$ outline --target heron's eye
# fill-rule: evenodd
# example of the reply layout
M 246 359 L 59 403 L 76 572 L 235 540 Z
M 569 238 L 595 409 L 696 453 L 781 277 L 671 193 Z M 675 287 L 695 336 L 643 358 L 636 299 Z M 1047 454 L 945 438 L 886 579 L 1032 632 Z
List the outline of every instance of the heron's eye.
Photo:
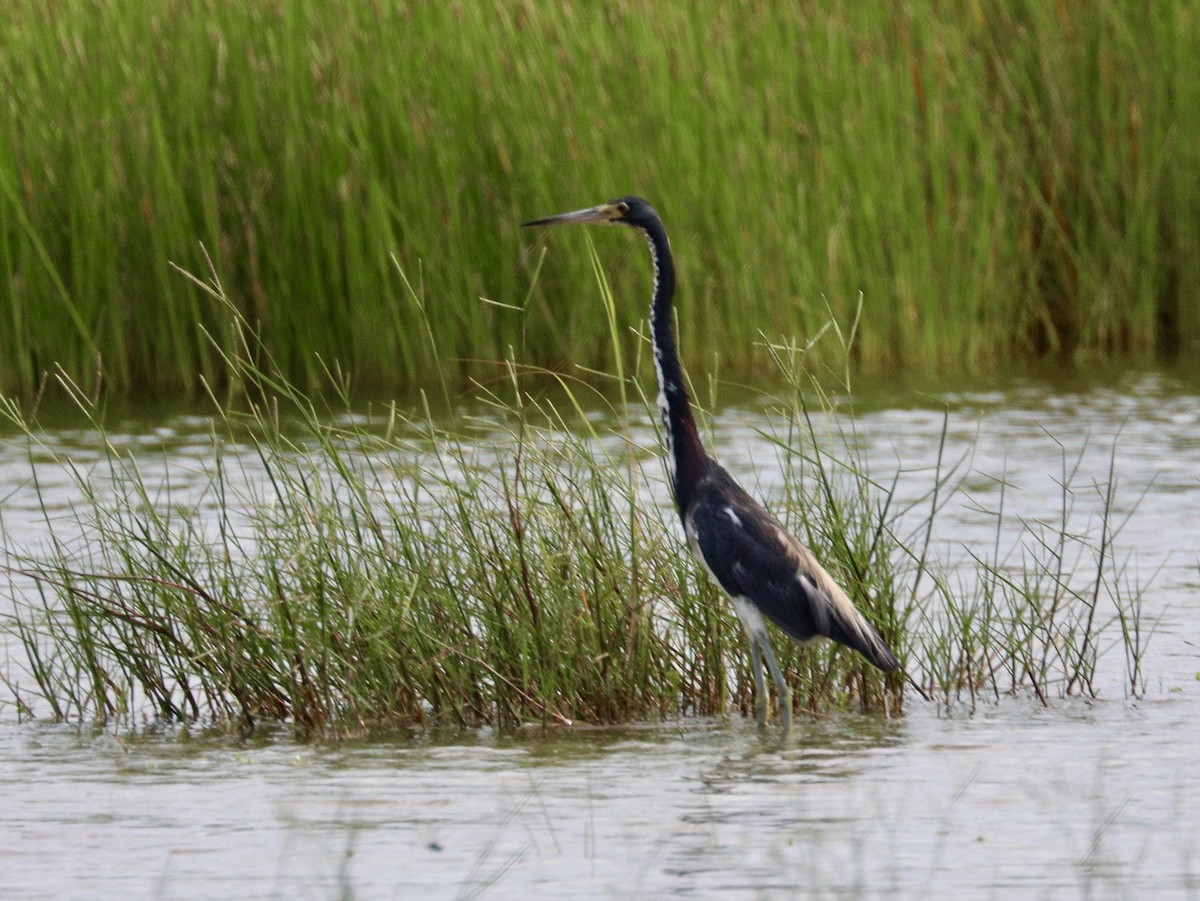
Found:
M 628 204 L 623 202 L 616 205 L 620 213 L 623 215 L 627 213 L 629 209 Z

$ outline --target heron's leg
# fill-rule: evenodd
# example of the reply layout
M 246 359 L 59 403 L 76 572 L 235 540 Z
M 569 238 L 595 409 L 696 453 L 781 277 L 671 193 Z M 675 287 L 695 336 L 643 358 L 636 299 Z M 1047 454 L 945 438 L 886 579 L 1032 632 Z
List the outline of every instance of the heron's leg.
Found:
M 757 693 L 755 700 L 755 714 L 760 728 L 766 728 L 767 697 L 761 656 L 758 643 L 754 638 L 750 636 L 749 640 L 753 672 L 755 680 Z
M 762 648 L 773 679 L 777 687 L 781 717 L 785 734 L 791 731 L 791 694 L 774 654 L 768 637 L 764 636 L 762 642 Z

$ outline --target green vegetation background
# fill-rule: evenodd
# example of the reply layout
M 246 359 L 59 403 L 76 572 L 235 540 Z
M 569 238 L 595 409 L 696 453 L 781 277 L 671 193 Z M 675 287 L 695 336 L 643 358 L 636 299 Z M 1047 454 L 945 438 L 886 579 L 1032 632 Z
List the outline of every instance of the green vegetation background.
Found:
M 1194 2 L 757 2 L 451 3 L 164 0 L 155 4 L 9 0 L 0 28 L 0 387 L 27 392 L 56 364 L 81 383 L 157 391 L 191 390 L 226 371 L 205 330 L 223 347 L 235 340 L 227 313 L 169 265 L 204 272 L 203 243 L 232 297 L 294 379 L 320 382 L 323 361 L 338 364 L 360 383 L 399 388 L 424 383 L 438 371 L 424 327 L 434 329 L 443 375 L 478 375 L 512 352 L 526 364 L 613 366 L 609 328 L 584 251 L 541 253 L 550 236 L 518 231 L 518 222 L 636 192 L 651 198 L 666 218 L 681 265 L 684 356 L 749 371 L 764 359 L 760 335 L 806 337 L 833 316 L 848 320 L 863 297 L 855 360 L 861 368 L 985 369 L 1019 358 L 1196 351 L 1200 338 L 1200 15 Z M 623 327 L 642 320 L 650 280 L 642 246 L 600 230 Z

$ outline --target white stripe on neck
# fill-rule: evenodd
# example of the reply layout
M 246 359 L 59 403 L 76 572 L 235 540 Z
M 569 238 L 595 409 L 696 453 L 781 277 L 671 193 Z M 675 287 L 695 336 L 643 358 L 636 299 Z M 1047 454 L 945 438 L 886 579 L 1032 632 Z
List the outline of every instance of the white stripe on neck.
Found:
M 673 436 L 670 417 L 670 412 L 662 363 L 662 349 L 658 343 L 656 300 L 660 281 L 660 268 L 657 248 L 646 229 L 639 229 L 649 245 L 653 267 L 654 276 L 651 305 L 650 320 L 653 354 L 658 386 L 657 402 L 663 426 L 663 432 L 668 470 L 673 486 L 675 481 L 676 465 Z

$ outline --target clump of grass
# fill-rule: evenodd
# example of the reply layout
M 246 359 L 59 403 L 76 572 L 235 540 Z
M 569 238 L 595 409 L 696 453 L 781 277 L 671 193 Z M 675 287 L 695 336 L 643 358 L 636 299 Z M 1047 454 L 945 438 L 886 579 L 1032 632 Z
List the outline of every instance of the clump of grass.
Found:
M 518 346 L 522 360 L 553 368 L 564 358 L 611 371 L 605 321 L 596 311 L 528 298 L 540 315 L 524 319 L 508 309 L 527 294 L 538 255 L 516 255 L 518 221 L 634 191 L 660 204 L 682 258 L 681 279 L 703 303 L 680 308 L 687 348 L 736 347 L 722 359 L 730 373 L 757 371 L 767 360 L 753 349 L 756 332 L 814 334 L 826 317 L 820 296 L 845 320 L 862 290 L 870 299 L 855 348 L 858 367 L 981 368 L 1040 354 L 1083 356 L 1194 349 L 1200 341 L 1200 255 L 1200 152 L 1192 112 L 1200 106 L 1200 20 L 1187 3 L 1043 3 L 770 4 L 708 0 L 687 4 L 398 4 L 172 0 L 107 8 L 91 0 L 9 4 L 0 20 L 0 135 L 0 384 L 30 394 L 56 362 L 80 385 L 196 391 L 229 375 L 221 356 L 236 352 L 237 335 L 199 293 L 174 277 L 166 260 L 198 262 L 196 241 L 210 247 L 233 295 L 291 381 L 310 389 L 325 379 L 314 355 L 339 360 L 361 385 L 426 386 L 438 362 L 420 335 L 388 254 L 416 274 L 424 259 L 437 308 L 427 311 L 455 379 L 491 374 L 490 364 Z M 588 277 L 583 264 L 552 258 L 541 286 L 559 298 Z M 640 299 L 643 269 L 618 271 L 619 286 Z M 641 319 L 641 301 L 620 308 L 622 326 Z M 194 322 L 205 322 L 216 344 L 196 338 Z
M 1096 680 L 1101 659 L 1118 647 L 1121 651 L 1127 695 L 1138 696 L 1145 690 L 1143 661 L 1151 630 L 1143 621 L 1140 586 L 1129 571 L 1128 559 L 1117 552 L 1115 543 L 1123 525 L 1114 516 L 1116 476 L 1111 463 L 1106 481 L 1081 484 L 1078 471 L 1083 452 L 1072 461 L 1063 449 L 1059 481 L 1060 493 L 1057 521 L 1020 521 L 1018 537 L 1006 548 L 998 540 L 1005 517 L 1003 481 L 998 508 L 987 511 L 997 522 L 997 543 L 987 551 L 969 550 L 969 560 L 975 563 L 967 584 L 945 582 L 936 586 L 940 602 L 920 611 L 926 625 L 925 680 L 942 695 L 977 702 L 981 695 L 997 698 L 1003 693 L 1029 690 L 1045 705 L 1052 697 L 1097 696 Z M 1079 498 L 1092 498 L 1096 503 L 1080 510 Z
M 6 545 L 9 573 L 33 580 L 35 602 L 20 601 L 16 625 L 41 696 L 57 718 L 122 718 L 149 711 L 169 720 L 251 723 L 265 719 L 289 719 L 300 732 L 336 735 L 374 725 L 435 720 L 465 725 L 656 719 L 677 711 L 715 712 L 725 707 L 728 616 L 693 620 L 675 615 L 671 598 L 694 595 L 696 578 L 660 517 L 640 504 L 641 464 L 620 444 L 608 446 L 568 425 L 558 405 L 526 397 L 511 366 L 512 392 L 485 391 L 481 399 L 494 412 L 457 432 L 446 431 L 429 413 L 406 415 L 393 406 L 368 427 L 336 390 L 328 403 L 310 399 L 275 372 L 258 368 L 265 351 L 247 331 L 241 354 L 226 359 L 241 397 L 217 404 L 205 503 L 185 510 L 171 504 L 168 474 L 163 485 L 107 439 L 97 408 L 67 379 L 62 380 L 103 442 L 103 471 L 81 471 L 61 457 L 80 494 L 74 523 L 82 537 L 25 553 Z M 36 441 L 36 432 L 13 401 L 4 412 Z M 568 389 L 565 408 L 573 418 L 580 402 Z M 230 448 L 252 448 L 251 465 Z
M 242 727 L 264 720 L 290 721 L 299 734 L 333 736 L 424 721 L 459 725 L 631 721 L 754 709 L 744 640 L 726 602 L 699 574 L 662 503 L 661 476 L 627 429 L 604 433 L 588 423 L 582 396 L 564 379 L 557 402 L 528 392 L 521 368 L 509 363 L 506 382 L 478 389 L 483 412 L 450 428 L 426 406 L 406 414 L 393 404 L 372 417 L 357 413 L 342 382 L 329 371 L 330 394 L 306 395 L 285 378 L 215 281 L 203 285 L 228 313 L 241 352 L 224 357 L 237 397 L 213 400 L 211 455 L 201 499 L 185 506 L 173 500 L 170 472 L 148 474 L 141 459 L 107 439 L 100 410 L 70 380 L 61 379 L 101 440 L 100 464 L 85 470 L 58 456 L 78 491 L 71 531 L 53 519 L 46 546 L 20 549 L 6 533 L 4 551 L 16 615 L 13 623 L 40 700 L 57 719 L 128 721 L 138 715 Z M 944 701 L 1028 689 L 1040 696 L 1094 692 L 1093 673 L 1117 618 L 1136 691 L 1141 659 L 1138 594 L 1120 594 L 1107 504 L 1099 548 L 1079 538 L 1066 506 L 1060 528 L 1043 530 L 1016 565 L 1002 554 L 972 557 L 974 576 L 951 588 L 954 568 L 929 553 L 938 510 L 961 486 L 940 460 L 929 494 L 899 510 L 892 486 L 873 479 L 847 426 L 795 353 L 775 352 L 792 391 L 779 399 L 786 431 L 775 437 L 795 492 L 781 500 L 793 527 L 832 567 L 900 655 L 915 685 Z M 802 648 L 779 642 L 799 707 L 814 712 L 845 708 L 900 713 L 906 697 L 904 680 L 874 672 L 855 656 L 828 643 Z M 1080 586 L 1064 552 L 1070 543 L 1095 554 L 1089 580 Z M 2 412 L 37 444 L 37 423 L 10 399 Z M 612 336 L 621 339 L 610 291 L 600 279 Z

